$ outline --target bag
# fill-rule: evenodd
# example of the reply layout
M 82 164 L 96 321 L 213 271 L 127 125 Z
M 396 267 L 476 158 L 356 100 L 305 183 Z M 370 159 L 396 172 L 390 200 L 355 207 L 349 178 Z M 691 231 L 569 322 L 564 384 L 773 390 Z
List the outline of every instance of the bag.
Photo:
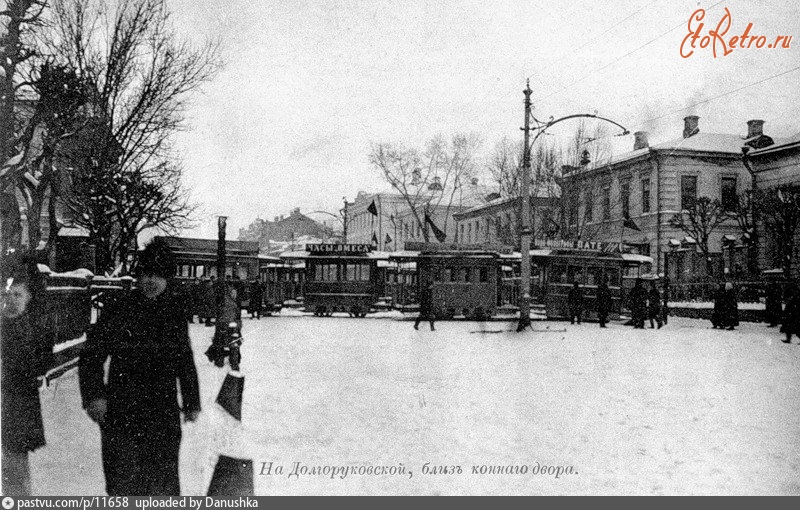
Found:
M 208 496 L 250 496 L 254 495 L 253 466 L 252 460 L 241 459 L 220 455 L 217 462 L 207 493 Z
M 234 376 L 228 373 L 222 385 L 216 401 L 222 408 L 237 420 L 241 421 L 244 378 Z

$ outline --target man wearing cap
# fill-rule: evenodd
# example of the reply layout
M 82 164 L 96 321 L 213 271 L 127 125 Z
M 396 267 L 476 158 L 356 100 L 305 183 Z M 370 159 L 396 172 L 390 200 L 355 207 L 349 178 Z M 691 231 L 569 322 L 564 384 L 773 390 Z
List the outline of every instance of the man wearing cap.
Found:
M 138 267 L 137 289 L 104 310 L 88 338 L 79 366 L 80 383 L 83 405 L 92 420 L 100 425 L 106 489 L 109 495 L 179 495 L 178 461 L 181 436 L 181 412 L 186 421 L 195 421 L 200 411 L 199 383 L 189 339 L 185 311 L 171 284 L 176 265 L 168 247 L 157 238 L 142 251 Z M 110 358 L 108 382 L 104 383 L 104 363 Z M 178 382 L 181 394 L 180 405 L 178 399 Z

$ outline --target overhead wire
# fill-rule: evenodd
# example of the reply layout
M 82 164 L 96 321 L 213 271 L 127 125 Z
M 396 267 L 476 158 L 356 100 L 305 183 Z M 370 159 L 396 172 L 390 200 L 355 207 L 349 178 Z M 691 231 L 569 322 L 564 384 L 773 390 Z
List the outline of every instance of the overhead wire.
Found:
M 685 25 L 685 21 L 682 22 L 643 44 L 606 64 L 595 69 L 589 72 L 582 77 L 544 96 L 538 97 L 536 101 L 541 101 L 561 92 L 565 91 L 573 86 L 585 80 L 594 74 L 604 70 L 653 43 L 680 27 Z M 723 3 L 725 0 L 720 0 L 706 9 L 708 11 Z

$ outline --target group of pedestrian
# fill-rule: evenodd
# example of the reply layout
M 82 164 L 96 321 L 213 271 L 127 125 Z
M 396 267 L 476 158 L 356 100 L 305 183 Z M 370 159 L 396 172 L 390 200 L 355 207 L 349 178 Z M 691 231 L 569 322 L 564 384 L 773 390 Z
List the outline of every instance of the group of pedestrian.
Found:
M 719 285 L 714 297 L 714 306 L 711 318 L 712 326 L 714 328 L 733 330 L 739 325 L 739 319 L 737 298 L 735 290 L 731 282 L 727 282 Z
M 140 255 L 137 286 L 131 293 L 108 304 L 89 331 L 79 360 L 78 371 L 82 405 L 89 417 L 100 429 L 102 464 L 108 495 L 180 495 L 179 470 L 179 451 L 182 433 L 181 417 L 188 422 L 197 420 L 201 408 L 198 376 L 189 339 L 184 296 L 173 283 L 176 267 L 175 260 L 166 244 L 157 240 L 147 246 Z M 26 496 L 32 494 L 28 454 L 46 444 L 39 394 L 39 377 L 45 374 L 52 351 L 41 323 L 46 316 L 40 306 L 43 287 L 36 263 L 27 263 L 14 270 L 4 294 L 0 323 L 2 346 L 2 488 L 4 495 Z
M 649 289 L 646 289 L 642 279 L 637 279 L 633 287 L 628 296 L 628 306 L 631 312 L 631 325 L 636 329 L 645 329 L 645 323 L 649 320 L 650 329 L 662 328 L 664 323 L 662 304 L 662 297 L 655 281 L 651 282 Z

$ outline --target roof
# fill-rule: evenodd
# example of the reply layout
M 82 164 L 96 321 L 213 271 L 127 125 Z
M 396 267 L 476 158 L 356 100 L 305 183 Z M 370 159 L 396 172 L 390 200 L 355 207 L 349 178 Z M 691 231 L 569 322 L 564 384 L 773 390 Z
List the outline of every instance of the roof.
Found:
M 700 132 L 687 138 L 680 137 L 660 143 L 614 156 L 610 161 L 589 170 L 604 168 L 647 156 L 651 150 L 668 154 L 676 152 L 695 152 L 719 154 L 726 154 L 737 157 L 741 156 L 743 147 L 748 140 L 740 135 L 720 133 L 706 133 Z M 800 133 L 789 139 L 783 138 L 773 138 L 775 144 L 751 153 L 756 154 L 790 142 L 791 140 L 800 141 Z M 586 172 L 582 172 L 576 175 L 581 175 Z
M 776 143 L 767 147 L 754 150 L 749 153 L 752 158 L 760 155 L 779 151 L 795 147 L 800 145 L 800 133 L 798 133 L 786 139 L 776 139 Z
M 462 218 L 468 215 L 472 215 L 481 211 L 495 207 L 502 207 L 508 205 L 513 206 L 521 199 L 518 197 L 503 198 L 501 197 L 453 214 L 454 217 Z M 555 198 L 552 197 L 543 196 L 531 196 L 531 207 L 551 205 L 548 203 Z
M 188 238 L 168 236 L 157 236 L 165 241 L 168 247 L 176 251 L 189 252 L 216 252 L 218 240 L 212 239 L 206 239 Z M 258 253 L 259 249 L 259 242 L 249 241 L 226 240 L 226 252 L 230 252 L 241 251 Z

